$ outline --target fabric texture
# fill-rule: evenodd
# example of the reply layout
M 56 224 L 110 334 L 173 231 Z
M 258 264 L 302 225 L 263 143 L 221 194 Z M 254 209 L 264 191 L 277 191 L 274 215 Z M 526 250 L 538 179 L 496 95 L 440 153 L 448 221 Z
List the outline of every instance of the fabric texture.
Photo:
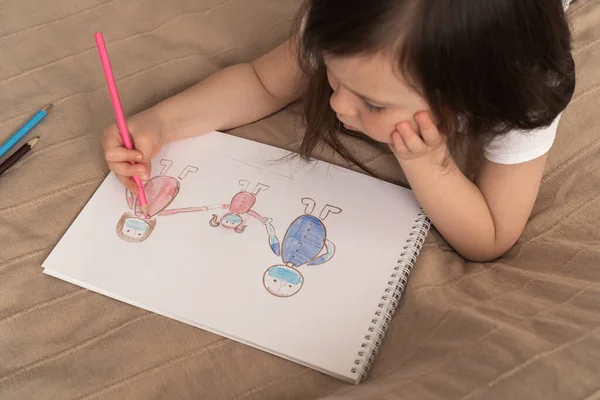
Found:
M 578 0 L 569 7 L 577 72 L 576 94 L 561 118 L 536 205 L 521 239 L 503 258 L 486 264 L 464 262 L 434 230 L 430 233 L 367 381 L 356 387 L 294 363 L 43 275 L 39 266 L 108 173 L 100 144 L 101 133 L 114 119 L 93 37 L 96 30 L 104 33 L 125 110 L 128 115 L 144 109 L 230 64 L 251 60 L 285 40 L 299 0 L 62 0 L 58 3 L 39 0 L 0 0 L 0 140 L 4 140 L 38 109 L 52 102 L 56 108 L 28 137 L 40 134 L 41 140 L 31 153 L 0 178 L 0 400 L 179 399 L 261 399 L 378 400 L 397 399 L 494 400 L 498 399 L 561 400 L 600 398 L 600 146 L 600 0 Z M 228 133 L 287 149 L 297 149 L 302 134 L 299 105 L 293 105 L 272 116 Z M 393 156 L 346 137 L 343 142 L 383 180 L 406 185 L 406 181 Z M 318 158 L 347 166 L 328 146 L 317 151 Z

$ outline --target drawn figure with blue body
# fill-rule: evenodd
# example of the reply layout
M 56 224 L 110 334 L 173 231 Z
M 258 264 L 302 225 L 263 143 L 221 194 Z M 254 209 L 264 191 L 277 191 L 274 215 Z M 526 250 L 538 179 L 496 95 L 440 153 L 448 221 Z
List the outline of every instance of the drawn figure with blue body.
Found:
M 293 296 L 303 287 L 304 277 L 299 269 L 305 266 L 313 266 L 325 263 L 335 255 L 335 245 L 327 237 L 326 227 L 323 222 L 330 213 L 338 214 L 343 210 L 329 204 L 324 207 L 318 217 L 312 215 L 316 204 L 312 198 L 303 198 L 302 203 L 306 206 L 305 214 L 295 219 L 288 228 L 281 244 L 270 221 L 267 221 L 266 225 L 269 236 L 269 243 L 272 250 L 277 256 L 281 256 L 283 264 L 271 266 L 263 275 L 263 283 L 268 292 L 275 296 L 283 298 Z
M 177 178 L 170 176 L 162 175 L 169 169 L 172 164 L 170 160 L 161 159 L 160 164 L 163 168 L 159 175 L 153 177 L 144 185 L 149 208 L 148 212 L 149 216 L 145 216 L 132 192 L 128 188 L 126 191 L 126 200 L 130 211 L 123 214 L 117 224 L 116 230 L 118 237 L 127 242 L 134 243 L 138 243 L 147 239 L 153 231 L 156 225 L 156 221 L 155 217 L 160 214 L 163 210 L 173 202 L 180 190 L 180 184 Z M 190 172 L 197 172 L 199 168 L 192 166 L 187 166 L 178 177 L 181 181 Z
M 268 219 L 262 216 L 253 210 L 256 201 L 256 197 L 260 191 L 269 189 L 268 185 L 258 183 L 251 192 L 248 191 L 249 181 L 240 179 L 239 183 L 242 189 L 241 191 L 234 195 L 229 204 L 219 204 L 208 206 L 186 208 L 165 210 L 160 213 L 161 216 L 172 215 L 187 212 L 195 212 L 220 209 L 227 210 L 221 215 L 213 214 L 209 222 L 210 226 L 231 229 L 237 233 L 243 233 L 246 229 L 249 218 L 254 218 L 265 224 Z

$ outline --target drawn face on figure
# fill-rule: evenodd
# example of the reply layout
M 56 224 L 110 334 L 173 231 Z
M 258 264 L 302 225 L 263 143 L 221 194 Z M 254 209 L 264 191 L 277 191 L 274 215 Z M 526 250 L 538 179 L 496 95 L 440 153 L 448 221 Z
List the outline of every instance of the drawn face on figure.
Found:
M 283 265 L 277 265 L 269 268 L 264 274 L 263 279 L 263 283 L 268 292 L 277 297 L 290 297 L 296 294 L 303 287 L 303 277 L 301 273 L 294 268 Z
M 147 238 L 153 230 L 156 223 L 154 220 L 146 220 L 132 215 L 126 212 L 120 219 L 117 230 L 119 237 L 123 240 L 129 242 L 141 242 Z
M 235 214 L 228 214 L 222 218 L 221 225 L 226 228 L 230 228 L 232 229 L 237 227 L 242 223 L 242 219 L 239 215 Z

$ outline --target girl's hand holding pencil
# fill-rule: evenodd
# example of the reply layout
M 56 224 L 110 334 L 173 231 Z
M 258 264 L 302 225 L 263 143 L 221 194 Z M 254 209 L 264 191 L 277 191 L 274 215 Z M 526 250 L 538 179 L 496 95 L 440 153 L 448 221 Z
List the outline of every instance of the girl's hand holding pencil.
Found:
M 121 141 L 128 150 L 133 150 L 134 146 L 124 114 L 115 80 L 107 50 L 102 33 L 97 31 L 94 36 L 102 67 L 108 88 L 108 90 L 116 119 L 116 126 L 121 137 Z M 137 197 L 142 210 L 148 217 L 148 206 L 143 183 L 139 175 L 134 175 L 132 179 L 137 185 L 136 197 Z M 135 163 L 131 162 L 132 166 Z
M 116 124 L 112 124 L 105 130 L 102 142 L 104 153 L 108 166 L 116 175 L 121 182 L 137 196 L 139 189 L 131 177 L 138 176 L 145 182 L 151 177 L 151 161 L 161 149 L 164 143 L 165 131 L 161 120 L 153 109 L 149 109 L 134 116 L 127 121 L 134 149 L 130 150 L 124 147 L 119 131 Z

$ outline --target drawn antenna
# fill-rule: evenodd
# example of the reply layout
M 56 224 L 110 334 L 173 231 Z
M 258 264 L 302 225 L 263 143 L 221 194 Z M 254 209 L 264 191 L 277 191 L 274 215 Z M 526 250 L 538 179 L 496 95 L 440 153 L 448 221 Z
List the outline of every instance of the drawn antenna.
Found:
M 269 189 L 271 187 L 269 186 L 261 183 L 257 183 L 257 184 L 254 189 L 253 193 L 254 195 L 258 195 L 258 194 L 261 190 L 265 190 L 265 191 Z
M 240 179 L 238 182 L 241 187 L 242 192 L 243 191 L 247 191 L 248 187 L 250 182 L 248 180 Z
M 342 210 L 338 207 L 327 204 L 323 209 L 321 212 L 320 217 L 321 220 L 325 220 L 330 213 L 335 214 L 340 214 Z
M 164 174 L 169 170 L 173 163 L 173 161 L 165 159 L 161 159 L 159 162 L 160 165 L 164 167 L 162 169 L 160 173 L 160 174 Z
M 188 173 L 195 173 L 199 170 L 198 167 L 187 165 L 189 166 L 186 166 L 179 176 L 179 179 L 182 180 L 186 177 Z
M 301 199 L 303 205 L 304 204 L 306 206 L 305 210 L 305 214 L 312 214 L 316 205 L 316 201 L 311 198 L 306 197 Z

